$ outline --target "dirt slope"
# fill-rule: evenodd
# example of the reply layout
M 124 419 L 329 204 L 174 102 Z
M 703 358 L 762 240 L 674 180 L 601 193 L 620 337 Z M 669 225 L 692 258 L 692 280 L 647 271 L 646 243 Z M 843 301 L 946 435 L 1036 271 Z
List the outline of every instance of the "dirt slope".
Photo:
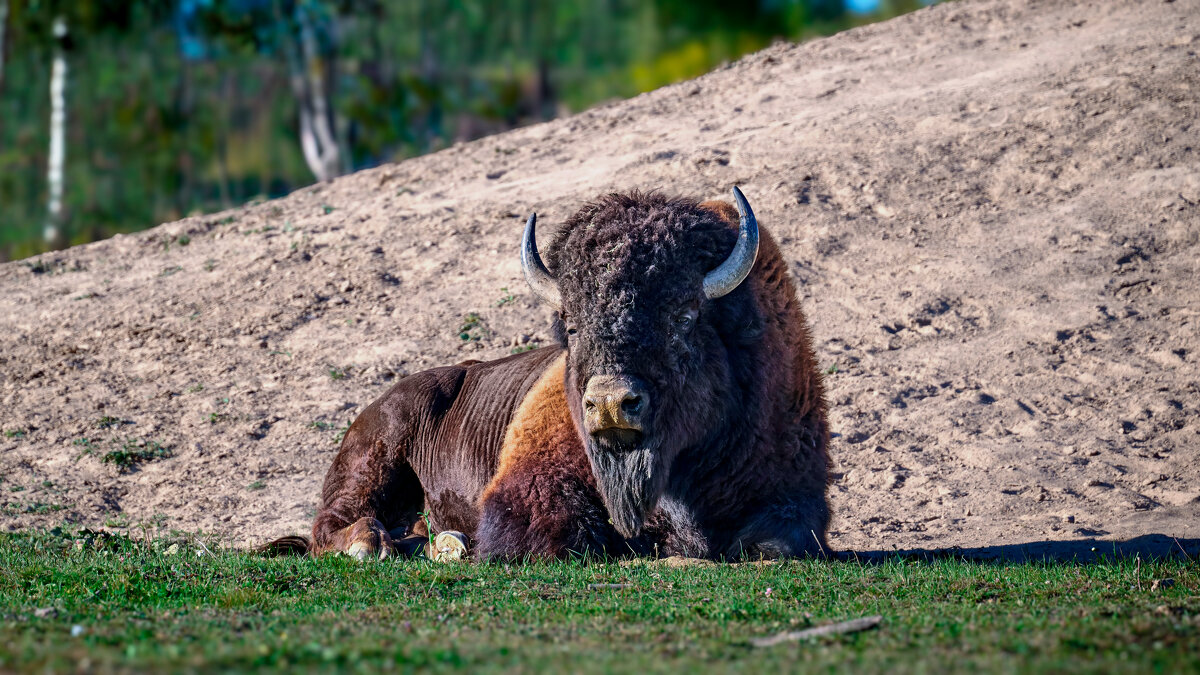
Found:
M 775 46 L 705 77 L 571 117 L 350 176 L 279 199 L 0 267 L 0 426 L 13 437 L 0 437 L 0 522 L 10 529 L 70 520 L 90 524 L 156 522 L 167 528 L 213 530 L 243 543 L 307 529 L 338 430 L 403 374 L 464 358 L 498 358 L 522 342 L 547 342 L 548 310 L 535 304 L 520 279 L 517 249 L 524 216 L 535 208 L 548 227 L 601 191 L 640 186 L 711 199 L 740 184 L 791 260 L 828 376 L 835 432 L 834 545 L 860 550 L 1045 546 L 1054 541 L 1169 535 L 1192 547 L 1200 536 L 1200 114 L 1200 1 L 986 1 L 950 3 L 808 44 Z M 123 472 L 100 458 L 127 445 L 134 452 L 167 446 L 171 453 Z

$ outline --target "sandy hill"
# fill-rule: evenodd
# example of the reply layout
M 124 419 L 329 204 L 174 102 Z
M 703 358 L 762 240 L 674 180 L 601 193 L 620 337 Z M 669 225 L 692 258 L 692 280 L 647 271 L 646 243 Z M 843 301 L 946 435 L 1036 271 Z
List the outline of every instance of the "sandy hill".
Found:
M 523 287 L 517 252 L 523 217 L 535 208 L 548 228 L 599 192 L 639 186 L 712 199 L 740 185 L 789 258 L 827 370 L 835 437 L 834 545 L 860 551 L 948 547 L 1043 550 L 1059 541 L 1100 539 L 1200 543 L 1200 63 L 1200 2 L 982 0 L 950 3 L 804 45 L 777 45 L 701 78 L 584 113 L 309 187 L 288 197 L 0 267 L 1 522 L 10 529 L 70 520 L 91 525 L 155 522 L 167 528 L 215 530 L 243 543 L 307 529 L 338 431 L 398 377 L 436 364 L 506 355 L 516 346 L 548 341 L 548 314 Z M 104 460 L 159 452 L 125 471 Z

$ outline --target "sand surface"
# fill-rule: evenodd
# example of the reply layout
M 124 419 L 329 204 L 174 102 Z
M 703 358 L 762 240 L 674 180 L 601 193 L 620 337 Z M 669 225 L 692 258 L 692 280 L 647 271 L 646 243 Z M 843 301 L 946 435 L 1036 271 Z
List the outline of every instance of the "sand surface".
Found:
M 639 187 L 714 199 L 739 184 L 790 260 L 827 376 L 834 431 L 831 544 L 856 551 L 963 549 L 1078 552 L 1102 540 L 1200 547 L 1200 1 L 967 1 L 946 4 L 811 43 L 776 45 L 699 79 L 576 115 L 310 187 L 284 198 L 0 266 L 0 427 L 0 527 L 13 529 L 71 521 L 92 526 L 155 523 L 165 528 L 215 531 L 242 545 L 308 529 L 339 429 L 404 374 L 440 364 L 505 356 L 516 345 L 549 342 L 548 312 L 522 283 L 517 249 L 525 215 L 536 209 L 546 230 L 601 191 Z M 153 450 L 157 442 L 172 454 L 122 471 L 100 459 L 108 452 Z

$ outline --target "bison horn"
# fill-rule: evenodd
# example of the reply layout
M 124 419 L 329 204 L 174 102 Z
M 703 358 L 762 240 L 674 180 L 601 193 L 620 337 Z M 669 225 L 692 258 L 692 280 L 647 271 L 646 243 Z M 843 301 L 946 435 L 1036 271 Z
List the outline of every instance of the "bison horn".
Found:
M 746 199 L 739 188 L 735 186 L 732 191 L 740 217 L 738 237 L 731 253 L 723 263 L 704 277 L 703 284 L 705 295 L 710 299 L 720 298 L 734 290 L 749 274 L 755 263 L 758 251 L 759 239 L 758 226 L 754 215 Z
M 557 311 L 562 311 L 562 297 L 555 280 L 543 263 L 537 249 L 535 232 L 536 224 L 536 212 L 528 218 L 523 236 L 521 254 L 522 269 L 526 280 L 534 294 Z

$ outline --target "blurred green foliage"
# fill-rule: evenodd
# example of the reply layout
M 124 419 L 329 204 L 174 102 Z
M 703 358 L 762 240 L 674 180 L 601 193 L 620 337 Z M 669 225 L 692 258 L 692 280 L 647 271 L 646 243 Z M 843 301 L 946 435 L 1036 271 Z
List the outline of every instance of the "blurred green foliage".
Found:
M 870 15 L 847 13 L 840 0 L 760 0 L 753 2 L 706 0 L 431 0 L 403 2 L 361 0 L 0 0 L 3 33 L 0 73 L 0 260 L 30 256 L 46 248 L 41 238 L 46 215 L 51 63 L 56 43 L 51 28 L 55 17 L 64 17 L 70 34 L 62 44 L 68 64 L 64 227 L 71 243 L 81 243 L 264 197 L 280 196 L 315 180 L 300 148 L 296 75 L 324 77 L 330 120 L 340 151 L 338 174 L 413 156 L 466 140 L 574 112 L 604 100 L 629 96 L 698 75 L 778 39 L 803 39 L 912 10 L 926 4 L 920 0 L 886 0 Z M 318 53 L 300 64 L 303 30 L 309 29 Z

